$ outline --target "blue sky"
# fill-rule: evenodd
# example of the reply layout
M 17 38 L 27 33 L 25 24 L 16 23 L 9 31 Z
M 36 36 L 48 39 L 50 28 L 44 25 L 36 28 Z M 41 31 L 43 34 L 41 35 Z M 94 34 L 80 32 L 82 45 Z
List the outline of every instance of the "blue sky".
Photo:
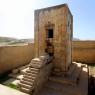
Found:
M 95 1 L 93 0 L 0 0 L 0 36 L 6 36 L 20 38 L 33 38 L 34 36 L 34 10 L 37 9 L 46 7 L 51 6 L 59 5 L 60 4 L 67 3 L 73 15 L 74 24 L 73 27 L 74 31 L 73 29 L 74 34 L 73 32 L 74 37 L 84 40 L 95 40 L 95 8 Z

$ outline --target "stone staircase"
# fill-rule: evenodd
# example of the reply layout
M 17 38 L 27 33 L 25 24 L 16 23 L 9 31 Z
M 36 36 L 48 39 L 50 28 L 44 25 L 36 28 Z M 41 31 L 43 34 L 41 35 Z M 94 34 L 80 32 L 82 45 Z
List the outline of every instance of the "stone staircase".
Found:
M 28 94 L 33 94 L 33 95 L 39 91 L 43 85 L 48 79 L 48 77 L 50 73 L 52 67 L 51 63 L 50 65 L 49 63 L 51 60 L 46 57 L 39 57 L 41 58 L 36 58 L 32 59 L 32 60 L 28 66 L 28 67 L 22 70 L 21 72 L 23 75 L 23 77 L 18 84 L 18 86 L 20 90 L 21 91 Z
M 33 91 L 37 77 L 38 73 L 39 73 L 39 69 L 32 68 L 32 69 L 27 70 L 25 74 L 21 80 L 19 84 L 20 90 L 23 92 L 27 93 L 31 93 L 31 91 Z M 32 73 L 31 74 L 31 72 L 32 72 Z
M 19 87 L 22 92 L 29 93 L 27 94 L 33 93 L 34 87 L 35 89 L 35 85 L 39 72 L 40 72 L 40 68 L 41 68 L 43 64 L 42 63 L 39 59 L 34 59 L 34 61 L 33 59 L 31 63 L 30 63 L 28 68 L 25 69 L 27 70 L 21 73 L 24 73 L 23 78 L 20 80 Z

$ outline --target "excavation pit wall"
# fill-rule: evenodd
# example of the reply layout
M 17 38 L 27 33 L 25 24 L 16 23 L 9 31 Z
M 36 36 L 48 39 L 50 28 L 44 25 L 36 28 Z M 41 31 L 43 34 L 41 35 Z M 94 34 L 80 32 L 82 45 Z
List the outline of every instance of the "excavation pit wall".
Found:
M 34 43 L 29 43 L 31 44 L 14 45 L 14 46 L 12 45 L 8 46 L 10 45 L 6 46 L 0 46 L 0 75 L 8 71 L 18 67 L 19 66 L 20 66 L 30 63 L 31 59 L 33 59 L 35 54 Z M 73 41 L 72 44 L 73 46 L 72 51 L 72 55 L 73 59 L 72 60 L 77 62 L 88 63 L 88 64 L 90 63 L 95 64 L 95 41 Z
M 0 47 L 0 75 L 1 75 L 6 72 L 18 67 L 26 64 L 30 63 L 31 59 L 35 58 L 34 57 L 34 44 L 30 43 L 28 44 L 13 45 L 1 46 Z
M 72 45 L 73 45 L 72 53 L 73 61 L 84 63 L 89 64 L 95 64 L 95 41 L 73 41 Z

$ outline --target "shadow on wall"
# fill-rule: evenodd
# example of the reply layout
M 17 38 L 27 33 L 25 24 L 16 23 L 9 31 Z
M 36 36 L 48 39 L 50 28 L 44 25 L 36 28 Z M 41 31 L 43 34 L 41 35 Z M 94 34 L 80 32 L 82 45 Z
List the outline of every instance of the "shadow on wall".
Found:
M 9 46 L 1 46 L 0 49 L 0 74 L 2 74 L 10 70 L 12 70 L 12 69 L 22 65 L 28 64 L 31 60 L 33 57 L 34 59 L 34 45 L 32 42 L 31 44 L 23 45 Z

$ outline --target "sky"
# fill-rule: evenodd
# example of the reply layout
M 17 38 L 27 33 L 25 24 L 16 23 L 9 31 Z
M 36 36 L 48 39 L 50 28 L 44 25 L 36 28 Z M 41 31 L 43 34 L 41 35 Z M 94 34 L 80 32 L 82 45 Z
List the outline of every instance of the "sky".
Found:
M 82 40 L 95 40 L 95 0 L 0 0 L 0 36 L 14 37 L 17 38 L 21 39 L 34 38 L 34 10 L 37 9 L 43 8 L 51 6 L 59 5 L 60 4 L 67 3 L 72 13 L 73 17 L 73 36 Z

